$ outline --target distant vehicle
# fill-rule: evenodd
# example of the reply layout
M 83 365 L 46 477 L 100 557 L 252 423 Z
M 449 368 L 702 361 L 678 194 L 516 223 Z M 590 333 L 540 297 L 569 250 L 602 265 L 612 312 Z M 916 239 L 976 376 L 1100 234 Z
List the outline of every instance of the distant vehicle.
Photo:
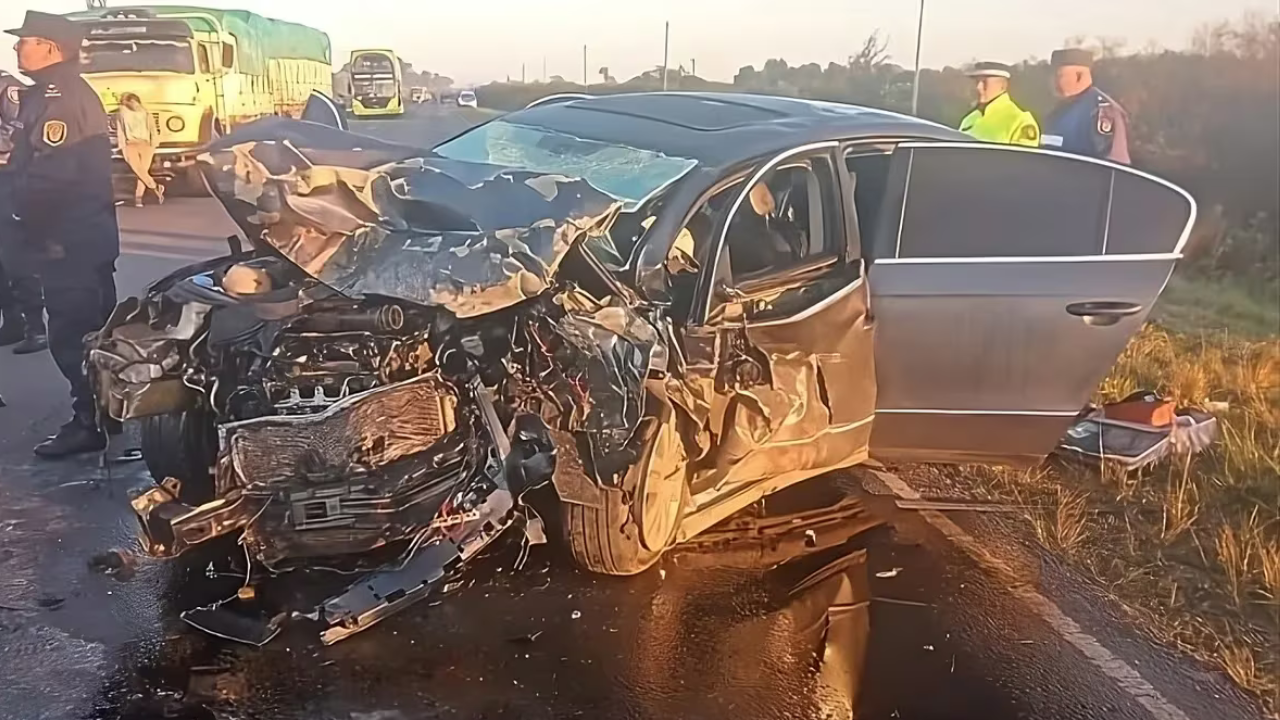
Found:
M 474 92 L 469 90 L 464 90 L 459 92 L 457 99 L 457 105 L 460 107 L 468 107 L 475 108 L 478 106 L 476 96 Z
M 561 93 L 547 96 L 537 99 L 528 104 L 525 109 L 543 105 L 560 104 L 577 100 L 590 98 L 590 95 L 582 93 Z
M 164 6 L 97 9 L 72 13 L 65 16 L 84 29 L 83 68 L 85 78 L 98 94 L 113 123 L 120 96 L 135 92 L 150 110 L 158 144 L 152 173 L 163 177 L 189 173 L 196 178 L 195 159 L 211 141 L 238 125 L 271 115 L 299 116 L 313 90 L 333 96 L 330 41 L 326 34 L 313 28 L 263 17 L 247 11 Z
M 351 52 L 350 71 L 352 90 L 351 113 L 357 117 L 402 115 L 405 110 L 402 84 L 403 80 L 400 60 L 393 51 L 382 49 L 362 49 Z
M 420 87 L 413 87 L 410 92 L 410 101 L 416 104 L 419 104 L 427 102 L 431 99 L 431 95 L 426 88 Z

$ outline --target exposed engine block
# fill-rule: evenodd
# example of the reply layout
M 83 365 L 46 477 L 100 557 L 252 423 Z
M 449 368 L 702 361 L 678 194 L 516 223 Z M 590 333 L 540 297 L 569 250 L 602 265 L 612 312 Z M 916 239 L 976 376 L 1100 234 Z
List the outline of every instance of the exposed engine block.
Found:
M 249 370 L 239 376 L 257 381 L 238 386 L 225 406 L 227 419 L 241 420 L 264 416 L 297 416 L 318 413 L 353 395 L 421 375 L 430 368 L 432 359 L 425 332 L 429 322 L 420 310 L 408 315 L 398 304 L 346 304 L 342 306 L 319 306 L 289 322 L 275 335 L 267 355 L 243 348 L 230 348 L 227 354 L 240 356 L 229 365 Z

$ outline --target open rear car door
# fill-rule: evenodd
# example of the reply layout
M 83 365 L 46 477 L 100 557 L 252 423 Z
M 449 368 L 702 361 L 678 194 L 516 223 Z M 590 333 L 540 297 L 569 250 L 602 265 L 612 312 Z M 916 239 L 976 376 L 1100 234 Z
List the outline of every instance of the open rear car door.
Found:
M 882 212 L 872 245 L 875 257 L 868 276 L 876 325 L 877 414 L 870 451 L 878 459 L 924 462 L 1034 462 L 1051 451 L 1146 319 L 1173 270 L 1195 217 L 1195 203 L 1187 193 L 1168 183 L 1129 168 L 1060 153 L 996 145 L 959 143 L 908 143 L 895 149 Z

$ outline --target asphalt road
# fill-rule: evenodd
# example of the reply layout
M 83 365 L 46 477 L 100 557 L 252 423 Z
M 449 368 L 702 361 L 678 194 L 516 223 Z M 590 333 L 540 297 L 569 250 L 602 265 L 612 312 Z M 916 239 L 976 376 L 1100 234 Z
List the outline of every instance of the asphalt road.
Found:
M 989 514 L 895 512 L 889 524 L 845 548 L 770 570 L 691 569 L 672 558 L 635 579 L 600 578 L 575 571 L 550 546 L 535 546 L 521 569 L 513 569 L 520 547 L 508 542 L 479 563 L 456 591 L 332 647 L 322 647 L 311 633 L 291 630 L 260 650 L 206 637 L 175 619 L 177 611 L 222 597 L 237 584 L 235 554 L 211 552 L 179 563 L 139 562 L 108 576 L 90 562 L 108 549 L 136 550 L 128 496 L 150 482 L 139 464 L 101 467 L 96 459 L 37 464 L 29 448 L 59 425 L 68 412 L 64 385 L 46 355 L 21 358 L 2 353 L 0 363 L 0 493 L 0 720 L 196 719 L 417 720 L 421 718 L 730 718 L 734 720 L 819 718 L 1236 720 L 1260 716 L 1220 675 L 1148 641 L 1125 622 L 1123 612 Z M 124 252 L 118 278 L 122 293 L 131 293 L 175 266 L 219 253 L 230 226 L 210 200 L 174 200 L 160 208 L 121 208 Z M 382 121 L 358 129 L 418 144 L 459 131 L 477 115 L 429 110 L 404 121 Z M 893 477 L 846 476 L 815 482 L 812 492 L 861 486 L 882 506 L 911 491 Z M 819 583 L 799 582 L 830 561 Z

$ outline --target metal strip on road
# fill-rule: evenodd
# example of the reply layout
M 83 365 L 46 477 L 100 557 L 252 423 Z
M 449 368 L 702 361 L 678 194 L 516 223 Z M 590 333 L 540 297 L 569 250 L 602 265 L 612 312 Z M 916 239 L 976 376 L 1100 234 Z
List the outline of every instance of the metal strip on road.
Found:
M 936 510 L 920 510 L 918 514 L 987 571 L 1006 584 L 1010 593 L 1025 604 L 1053 629 L 1059 636 L 1076 648 L 1100 671 L 1147 710 L 1153 720 L 1190 720 L 1189 716 L 1165 697 L 1131 666 L 1082 629 L 1078 623 L 1063 612 L 1055 603 L 1020 580 L 1012 568 L 981 545 L 978 540 Z M 923 500 L 922 496 L 898 476 L 888 472 L 876 470 L 874 476 L 885 483 L 894 494 L 905 500 Z

